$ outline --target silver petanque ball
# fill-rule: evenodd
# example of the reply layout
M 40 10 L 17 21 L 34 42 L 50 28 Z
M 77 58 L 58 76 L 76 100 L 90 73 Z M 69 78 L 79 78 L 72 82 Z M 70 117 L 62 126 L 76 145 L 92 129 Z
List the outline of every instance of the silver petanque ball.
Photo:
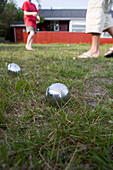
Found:
M 17 64 L 13 63 L 12 63 L 8 65 L 7 68 L 8 73 L 11 74 L 17 75 L 20 74 L 21 70 L 21 69 Z
M 46 98 L 49 103 L 53 105 L 60 105 L 68 101 L 70 97 L 70 93 L 68 87 L 61 83 L 55 83 L 51 85 L 47 88 L 46 93 Z

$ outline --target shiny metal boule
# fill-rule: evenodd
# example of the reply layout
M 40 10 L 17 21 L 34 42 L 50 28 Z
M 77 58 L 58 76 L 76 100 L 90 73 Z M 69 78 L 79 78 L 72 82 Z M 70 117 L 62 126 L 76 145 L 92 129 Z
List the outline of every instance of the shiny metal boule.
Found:
M 68 87 L 61 83 L 55 83 L 51 85 L 47 88 L 46 93 L 46 98 L 49 103 L 53 105 L 61 105 L 69 100 L 70 96 L 70 93 Z
M 13 63 L 12 63 L 10 64 L 9 64 L 7 68 L 8 74 L 12 74 L 16 75 L 20 74 L 21 70 L 21 69 L 17 64 Z

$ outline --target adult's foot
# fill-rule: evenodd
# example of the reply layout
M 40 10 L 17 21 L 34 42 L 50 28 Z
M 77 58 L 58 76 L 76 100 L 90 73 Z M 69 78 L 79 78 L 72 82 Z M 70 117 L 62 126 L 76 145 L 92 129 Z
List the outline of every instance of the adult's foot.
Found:
M 104 57 L 109 58 L 113 57 L 113 47 L 111 48 L 110 48 L 106 54 L 105 53 Z
M 89 50 L 88 52 L 81 54 L 83 55 L 78 56 L 78 58 L 98 58 L 99 56 L 99 52 L 93 53 L 92 54 Z

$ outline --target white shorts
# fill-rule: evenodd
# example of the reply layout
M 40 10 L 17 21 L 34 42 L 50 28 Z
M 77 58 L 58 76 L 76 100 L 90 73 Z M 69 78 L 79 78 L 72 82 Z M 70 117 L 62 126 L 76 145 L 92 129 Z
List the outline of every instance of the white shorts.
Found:
M 113 20 L 111 14 L 109 14 L 109 12 L 112 6 L 112 0 L 89 0 L 88 5 L 87 13 L 86 18 L 86 33 L 97 33 L 101 34 L 102 32 L 103 31 L 113 26 Z

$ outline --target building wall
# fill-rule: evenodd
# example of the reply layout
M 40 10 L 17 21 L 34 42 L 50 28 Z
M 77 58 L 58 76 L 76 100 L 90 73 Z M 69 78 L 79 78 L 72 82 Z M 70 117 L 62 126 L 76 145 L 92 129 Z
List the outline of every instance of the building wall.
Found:
M 62 27 L 59 27 L 60 31 L 57 32 L 53 31 L 41 31 L 37 32 L 37 33 L 34 37 L 34 43 L 42 43 L 40 44 L 47 43 L 65 43 L 69 44 L 74 43 L 78 44 L 81 43 L 91 43 L 91 35 L 89 34 L 84 33 L 84 28 L 85 21 L 83 21 L 81 25 L 83 26 L 82 28 L 83 31 L 79 32 L 78 33 L 75 29 L 76 32 L 71 32 L 72 30 L 72 28 L 80 28 L 81 30 L 81 27 L 79 27 L 79 21 L 75 20 L 71 20 L 68 25 L 68 21 L 59 23 L 61 23 L 58 25 Z M 24 42 L 26 43 L 27 38 L 28 34 L 25 31 L 25 26 L 21 27 L 17 26 L 19 27 L 14 27 L 14 30 L 15 42 Z M 100 41 L 101 44 L 107 43 L 110 44 L 112 43 L 112 39 L 108 34 L 107 36 L 102 34 Z M 70 32 L 66 31 L 68 27 Z
M 69 29 L 70 27 L 69 32 L 85 32 L 86 26 L 86 20 L 84 19 L 72 19 L 70 22 L 70 24 Z
M 58 20 L 53 21 L 55 20 L 51 21 L 52 20 L 48 21 L 50 20 L 43 22 L 45 23 L 38 24 L 38 27 L 40 31 L 69 31 L 69 21 L 61 20 L 62 21 Z
M 15 27 L 14 30 L 14 34 L 15 42 L 24 42 L 23 31 L 24 29 L 25 31 L 25 27 Z
M 42 24 L 42 23 L 38 25 L 40 31 L 62 31 L 77 32 L 85 32 L 86 22 L 86 20 L 84 19 L 73 19 L 65 20 L 61 19 L 63 20 L 46 20 L 48 21 L 44 20 L 46 21 Z
M 69 31 L 69 21 L 59 21 L 59 31 Z

